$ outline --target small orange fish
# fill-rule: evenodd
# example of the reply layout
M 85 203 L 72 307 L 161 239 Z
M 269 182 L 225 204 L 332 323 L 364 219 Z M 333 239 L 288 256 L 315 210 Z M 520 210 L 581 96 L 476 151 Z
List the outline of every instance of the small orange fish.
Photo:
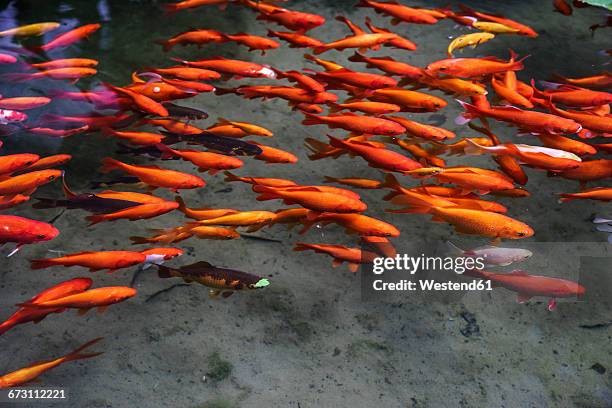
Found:
M 4 98 L 0 99 L 0 109 L 20 110 L 24 110 L 33 109 L 44 106 L 50 103 L 52 99 L 45 97 L 15 97 L 13 98 Z
M 383 45 L 390 47 L 412 51 L 417 50 L 417 45 L 413 42 L 406 38 L 400 36 L 395 33 L 392 34 L 396 34 L 396 37 Z M 389 30 L 373 25 L 369 16 L 366 16 L 365 21 L 366 26 L 374 33 L 393 33 Z
M 187 225 L 188 229 L 200 226 L 217 226 L 219 225 L 233 227 L 250 227 L 268 223 L 276 217 L 275 213 L 268 211 L 242 211 L 224 215 L 213 218 L 209 218 L 190 223 Z
M 303 207 L 314 211 L 323 212 L 334 212 L 341 213 L 362 212 L 367 209 L 367 205 L 358 199 L 337 193 L 323 192 L 319 188 L 306 186 L 302 187 L 276 188 L 260 185 L 255 185 L 252 190 L 261 194 L 256 198 L 259 201 L 278 199 L 282 199 L 286 205 L 297 204 Z
M 248 51 L 258 50 L 262 50 L 262 55 L 265 55 L 266 51 L 271 49 L 275 49 L 281 46 L 279 42 L 263 37 L 254 35 L 250 35 L 246 33 L 242 32 L 237 34 L 229 35 L 225 34 L 224 36 L 227 40 L 235 42 L 246 46 L 249 48 Z
M 174 3 L 166 3 L 162 5 L 165 11 L 169 13 L 184 10 L 194 9 L 195 8 L 208 5 L 218 5 L 221 9 L 225 9 L 230 0 L 185 0 Z
M 383 89 L 376 89 L 367 98 L 373 101 L 391 103 L 398 105 L 402 108 L 401 112 L 434 112 L 443 108 L 447 105 L 446 101 L 436 96 L 401 88 L 387 88 Z
M 227 59 L 220 57 L 200 60 L 198 61 L 191 61 L 177 60 L 184 65 L 216 71 L 227 76 L 250 77 L 256 78 L 261 77 L 276 79 L 276 74 L 272 69 L 266 66 L 251 62 L 237 60 Z
M 357 111 L 376 116 L 392 113 L 396 113 L 401 109 L 398 105 L 379 102 L 351 102 L 353 103 L 333 104 L 330 105 L 330 112 L 337 112 L 345 109 L 353 112 Z
M 464 15 L 471 16 L 480 20 L 490 21 L 501 24 L 516 29 L 518 34 L 528 36 L 534 38 L 538 36 L 537 32 L 530 27 L 507 18 L 495 15 L 488 14 L 473 10 L 465 5 L 460 4 L 459 6 L 463 12 Z
M 367 57 L 357 52 L 347 60 L 354 62 L 359 62 L 366 63 L 367 68 L 376 68 L 390 75 L 395 75 L 414 80 L 420 79 L 423 75 L 422 69 L 403 62 L 397 61 L 390 57 L 377 58 L 371 57 Z
M 365 189 L 377 189 L 381 188 L 381 182 L 376 180 L 357 178 L 336 178 L 328 176 L 325 176 L 325 183 L 335 183 L 342 184 L 353 187 Z
M 373 33 L 371 34 L 365 33 L 363 34 L 350 36 L 345 38 L 318 46 L 313 48 L 313 52 L 317 55 L 328 51 L 334 49 L 339 51 L 350 48 L 357 48 L 362 52 L 368 49 L 378 49 L 381 45 L 389 42 L 398 37 L 392 33 Z
M 44 373 L 62 364 L 67 362 L 85 359 L 95 357 L 103 353 L 81 353 L 84 349 L 91 346 L 101 340 L 103 338 L 97 338 L 85 344 L 66 356 L 40 363 L 0 376 L 0 389 L 17 387 L 31 382 L 35 380 Z
M 117 131 L 110 128 L 103 128 L 102 131 L 106 134 L 124 140 L 133 145 L 144 146 L 157 145 L 155 144 L 161 143 L 165 136 L 155 133 L 147 132 L 125 131 Z
M 19 194 L 31 195 L 38 187 L 51 182 L 60 177 L 63 172 L 59 170 L 41 170 L 3 179 L 0 182 L 0 196 Z
M 311 48 L 323 45 L 323 43 L 317 39 L 301 34 L 290 32 L 283 32 L 275 31 L 268 29 L 268 36 L 272 37 L 276 37 L 285 41 L 290 44 L 289 48 Z
M 59 68 L 42 71 L 34 73 L 10 73 L 1 75 L 3 79 L 18 82 L 22 82 L 46 78 L 65 80 L 69 80 L 73 83 L 75 83 L 82 78 L 95 75 L 98 71 L 93 68 L 71 67 L 66 68 Z
M 98 61 L 93 59 L 79 58 L 69 58 L 65 59 L 58 59 L 37 63 L 30 64 L 30 67 L 41 70 L 46 70 L 60 68 L 75 67 L 94 68 L 98 65 Z
M 423 139 L 442 141 L 455 138 L 454 132 L 442 128 L 413 121 L 403 117 L 392 116 L 387 118 L 394 121 L 395 121 L 405 128 L 405 132 L 407 135 Z
M 289 152 L 280 149 L 267 146 L 257 142 L 249 141 L 249 143 L 254 144 L 261 148 L 263 152 L 253 157 L 255 158 L 253 159 L 265 161 L 267 164 L 290 163 L 295 163 L 298 161 L 298 157 Z
M 293 251 L 301 251 L 312 250 L 318 253 L 326 254 L 334 258 L 332 266 L 336 267 L 346 262 L 350 271 L 356 273 L 360 264 L 365 264 L 372 263 L 377 256 L 373 253 L 357 248 L 350 248 L 340 245 L 318 244 L 296 243 Z
M 62 266 L 66 267 L 77 266 L 86 267 L 92 272 L 107 269 L 109 273 L 115 272 L 116 270 L 129 267 L 146 261 L 146 256 L 138 252 L 124 251 L 101 251 L 97 252 L 87 251 L 55 258 L 37 259 L 31 261 L 31 269 L 42 269 L 54 266 Z
M 345 84 L 351 86 L 364 89 L 369 89 L 392 88 L 397 86 L 398 82 L 394 79 L 387 76 L 376 74 L 361 72 L 357 72 L 345 68 L 329 72 L 314 72 L 313 77 L 320 82 Z
M 297 184 L 290 180 L 274 178 L 243 177 L 237 176 L 227 171 L 223 173 L 227 176 L 223 181 L 230 182 L 235 182 L 237 181 L 250 184 L 257 185 L 263 185 L 271 187 L 288 187 L 297 186 Z
M 573 11 L 573 10 L 570 4 L 565 0 L 553 0 L 553 5 L 556 11 L 566 16 L 568 16 L 572 15 Z
M 19 306 L 40 309 L 59 308 L 70 308 L 79 309 L 79 315 L 83 315 L 93 308 L 98 308 L 101 312 L 105 310 L 107 306 L 121 302 L 133 297 L 137 294 L 137 290 L 133 288 L 120 286 L 114 287 L 103 287 L 94 289 L 90 289 L 82 292 L 51 300 L 35 303 L 25 303 L 17 305 Z
M 200 29 L 183 32 L 166 40 L 159 40 L 155 43 L 162 45 L 164 51 L 167 52 L 171 50 L 174 46 L 179 45 L 185 46 L 190 44 L 201 46 L 205 44 L 214 43 L 221 43 L 226 42 L 225 36 L 220 32 L 216 30 L 211 30 Z
M 150 98 L 146 96 L 127 88 L 122 88 L 107 84 L 106 86 L 119 94 L 125 95 L 130 98 L 133 102 L 135 107 L 143 112 L 152 114 L 158 116 L 165 117 L 169 116 L 168 110 L 161 104 Z
M 396 2 L 378 2 L 371 0 L 360 0 L 356 7 L 366 7 L 373 8 L 378 13 L 387 15 L 392 17 L 391 25 L 396 25 L 402 22 L 418 24 L 435 24 L 438 20 L 433 16 L 431 14 L 418 9 L 409 7 Z
M 381 220 L 361 214 L 357 214 L 351 213 L 347 214 L 331 213 L 327 212 L 319 215 L 315 214 L 311 214 L 303 223 L 305 227 L 299 232 L 302 234 L 309 230 L 313 225 L 318 224 L 326 225 L 332 223 L 337 224 L 345 228 L 347 234 L 357 234 L 361 236 L 392 237 L 396 237 L 400 235 L 400 231 L 394 226 Z
M 112 221 L 120 219 L 126 219 L 132 221 L 153 218 L 172 211 L 178 207 L 178 203 L 171 201 L 164 201 L 160 202 L 147 203 L 111 213 L 92 215 L 85 218 L 89 221 L 91 226 L 104 221 Z
M 493 57 L 489 58 L 454 58 L 437 61 L 429 64 L 426 69 L 426 73 L 432 76 L 449 75 L 464 78 L 471 78 L 503 72 L 510 70 L 515 71 L 522 70 L 524 67 L 522 62 L 527 56 L 517 61 L 513 52 L 511 60 L 507 62 Z
M 209 174 L 213 175 L 222 170 L 236 169 L 242 167 L 243 163 L 239 158 L 211 152 L 206 152 L 194 150 L 176 150 L 162 144 L 156 144 L 156 148 L 162 152 L 162 159 L 176 156 L 192 163 L 197 166 L 199 172 L 209 172 Z
M 72 159 L 72 156 L 68 154 L 58 154 L 56 155 L 48 156 L 40 159 L 28 166 L 24 168 L 20 169 L 20 173 L 27 172 L 44 170 L 52 168 L 61 166 L 65 164 Z
M 20 154 L 16 154 L 10 155 L 0 156 L 0 175 L 13 173 L 22 169 L 24 169 L 32 165 L 40 159 L 38 155 L 30 153 L 24 153 Z
M 390 136 L 395 136 L 405 132 L 405 128 L 396 122 L 387 119 L 347 113 L 341 114 L 336 114 L 328 116 L 319 116 L 303 112 L 307 118 L 301 123 L 305 125 L 317 125 L 322 124 L 326 125 L 332 129 L 339 128 L 346 130 L 355 134 L 364 134 Z
M 0 196 L 0 210 L 4 210 L 7 209 L 12 208 L 24 202 L 29 201 L 30 196 L 19 194 L 15 195 L 5 196 Z
M 577 168 L 564 171 L 558 174 L 562 177 L 567 179 L 580 181 L 582 186 L 589 181 L 593 181 L 605 179 L 612 177 L 612 160 L 602 159 L 597 160 L 585 161 L 581 162 Z
M 150 71 L 163 76 L 169 76 L 177 78 L 181 80 L 190 81 L 201 81 L 216 80 L 221 78 L 221 74 L 217 72 L 212 70 L 199 68 L 180 66 L 173 66 L 175 67 L 163 68 L 157 68 Z
M 177 202 L 179 211 L 185 214 L 186 217 L 198 220 L 202 220 L 216 218 L 231 214 L 236 214 L 240 212 L 240 211 L 232 209 L 217 209 L 205 207 L 206 208 L 190 208 L 186 207 L 185 203 L 181 197 L 176 197 Z
M 607 202 L 612 201 L 612 188 L 602 187 L 598 187 L 591 189 L 587 190 L 577 193 L 561 193 L 560 195 L 562 198 L 558 201 L 562 203 L 577 199 L 586 199 L 602 201 Z
M 53 39 L 40 47 L 30 47 L 35 51 L 41 52 L 42 51 L 47 52 L 59 48 L 65 48 L 80 40 L 88 37 L 97 31 L 101 28 L 101 24 L 88 24 L 79 27 L 57 36 Z

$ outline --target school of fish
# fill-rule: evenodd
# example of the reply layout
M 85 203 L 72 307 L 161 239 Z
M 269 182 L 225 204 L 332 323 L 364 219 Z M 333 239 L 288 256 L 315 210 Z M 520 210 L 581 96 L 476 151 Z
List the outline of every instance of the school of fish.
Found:
M 577 182 L 577 190 L 561 193 L 558 202 L 577 200 L 611 201 L 612 158 L 607 138 L 612 137 L 612 75 L 605 71 L 574 79 L 559 75 L 539 82 L 518 76 L 528 61 L 509 50 L 506 58 L 457 56 L 457 51 L 505 36 L 525 36 L 536 42 L 536 30 L 510 18 L 485 13 L 466 7 L 435 9 L 418 8 L 392 1 L 359 0 L 357 6 L 382 16 L 377 26 L 368 16 L 362 25 L 340 15 L 331 23 L 322 16 L 290 9 L 271 0 L 185 0 L 162 5 L 167 14 L 209 6 L 246 8 L 268 27 L 266 36 L 222 32 L 209 27 L 190 29 L 157 42 L 169 56 L 160 67 L 134 67 L 125 83 L 94 82 L 93 87 L 76 92 L 56 88 L 45 95 L 1 95 L 0 100 L 0 127 L 3 135 L 19 132 L 50 138 L 75 138 L 97 133 L 120 142 L 123 158 L 100 157 L 100 173 L 106 174 L 87 191 L 73 191 L 62 167 L 73 158 L 66 153 L 43 157 L 27 152 L 0 156 L 0 244 L 7 245 L 9 256 L 27 256 L 23 247 L 55 239 L 61 232 L 52 223 L 9 214 L 11 209 L 31 202 L 34 209 L 85 210 L 89 226 L 104 222 L 148 220 L 177 210 L 187 219 L 183 224 L 157 230 L 150 237 L 132 237 L 123 250 L 90 250 L 28 261 L 32 270 L 75 267 L 112 273 L 127 268 L 157 266 L 159 279 L 176 278 L 206 286 L 211 296 L 227 297 L 236 292 L 261 289 L 270 284 L 268 278 L 199 261 L 189 265 L 163 266 L 183 254 L 182 249 L 170 246 L 191 238 L 229 240 L 276 225 L 299 226 L 302 235 L 314 226 L 337 225 L 356 237 L 354 248 L 330 242 L 295 242 L 294 251 L 310 251 L 332 257 L 334 267 L 345 262 L 353 273 L 377 256 L 395 256 L 392 242 L 402 231 L 379 216 L 370 215 L 358 189 L 385 191 L 384 200 L 395 206 L 387 210 L 447 224 L 457 233 L 480 236 L 492 245 L 463 251 L 450 242 L 452 252 L 463 257 L 486 254 L 492 267 L 520 262 L 532 255 L 530 251 L 500 246 L 503 240 L 528 239 L 537 231 L 512 215 L 513 210 L 495 201 L 496 197 L 511 197 L 520 207 L 520 200 L 530 196 L 526 167 Z M 239 172 L 245 160 L 299 166 L 296 154 L 268 144 L 274 133 L 260 125 L 221 117 L 204 129 L 190 122 L 208 119 L 209 113 L 176 102 L 204 93 L 213 98 L 282 99 L 320 137 L 304 139 L 311 161 L 351 157 L 355 166 L 368 166 L 380 171 L 378 179 L 344 178 L 340 175 L 323 175 L 311 185 Z M 86 58 L 49 59 L 46 53 L 56 49 L 72 50 L 73 45 L 97 33 L 102 24 L 93 22 L 63 32 L 59 23 L 43 22 L 7 29 L 0 34 L 30 44 L 45 33 L 58 34 L 42 44 L 0 51 L 0 64 L 9 71 L 0 75 L 0 82 L 32 82 L 43 80 L 76 84 L 82 79 L 98 75 L 99 61 Z M 0 335 L 73 308 L 81 315 L 94 308 L 103 311 L 138 295 L 132 286 L 96 287 L 90 277 L 76 277 L 58 283 L 23 301 L 0 326 Z M 221 57 L 187 61 L 171 56 L 176 47 L 213 45 L 220 50 L 228 41 L 266 55 L 283 45 L 304 49 L 304 59 L 319 68 L 283 71 L 269 65 Z M 367 52 L 392 47 L 409 53 L 422 46 L 404 34 L 411 24 L 434 25 L 446 20 L 465 27 L 465 34 L 453 38 L 446 51 L 448 57 L 419 67 L 388 57 L 369 57 Z M 585 288 L 576 282 L 519 271 L 504 274 L 474 269 L 463 276 L 486 279 L 517 294 L 521 303 L 535 296 L 549 298 L 549 309 L 554 310 L 557 298 L 584 296 Z M 256 201 L 278 202 L 278 210 L 191 207 L 180 195 L 182 190 L 205 188 L 208 177 L 224 177 L 224 182 L 248 184 Z M 0 376 L 0 388 L 17 387 L 66 362 L 94 357 L 102 353 L 82 353 L 101 339 L 93 339 L 67 355 Z M 420 121 L 417 114 L 441 111 L 450 104 L 459 104 L 464 112 L 455 120 L 471 137 L 459 137 L 455 132 Z M 55 99 L 91 105 L 94 115 L 45 114 L 33 122 L 27 112 L 52 104 Z M 451 156 L 484 155 L 493 158 L 493 169 L 445 164 Z M 325 43 L 309 33 L 325 24 L 340 24 L 349 30 L 346 37 Z M 509 132 L 528 134 L 524 144 L 509 143 L 491 129 L 493 120 L 509 125 Z M 190 173 L 165 168 L 166 160 L 182 160 L 194 166 Z M 62 192 L 62 198 L 36 195 L 37 188 L 52 183 Z M 553 1 L 554 9 L 567 16 L 574 12 L 568 1 Z M 159 165 L 138 165 L 129 156 L 156 159 Z M 367 70 L 354 71 L 342 65 L 344 60 L 362 64 Z M 153 194 L 158 190 L 170 190 L 177 198 L 169 200 Z M 320 58 L 331 50 L 344 51 L 334 61 Z M 253 84 L 232 86 L 232 79 L 252 79 Z M 428 93 L 422 89 L 442 91 L 448 99 Z M 119 190 L 125 185 L 142 192 Z

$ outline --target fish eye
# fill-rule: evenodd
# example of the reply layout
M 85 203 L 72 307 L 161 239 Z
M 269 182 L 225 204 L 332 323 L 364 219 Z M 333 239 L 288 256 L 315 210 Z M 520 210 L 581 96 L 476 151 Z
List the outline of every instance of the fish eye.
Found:
M 43 239 L 47 236 L 44 234 L 39 234 L 35 236 L 37 237 L 35 238 L 39 239 Z
M 52 175 L 47 178 L 51 181 L 55 179 L 57 177 L 54 175 Z
M 448 68 L 446 67 L 440 67 L 439 70 L 445 70 Z
M 518 231 L 517 236 L 522 237 L 528 235 L 524 232 L 519 232 Z

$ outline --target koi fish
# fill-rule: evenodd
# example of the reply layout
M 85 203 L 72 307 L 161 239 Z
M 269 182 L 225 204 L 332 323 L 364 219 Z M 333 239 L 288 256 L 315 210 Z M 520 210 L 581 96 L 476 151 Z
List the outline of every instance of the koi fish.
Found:
M 25 368 L 20 369 L 11 373 L 0 376 L 0 388 L 10 388 L 17 387 L 35 380 L 44 373 L 62 364 L 67 362 L 91 358 L 98 356 L 103 353 L 81 353 L 84 349 L 89 347 L 103 339 L 101 338 L 97 338 L 85 344 L 66 356 L 36 364 Z
M 567 84 L 562 84 L 555 88 L 544 91 L 540 91 L 535 88 L 534 83 L 531 84 L 534 89 L 534 95 L 549 101 L 552 103 L 560 103 L 567 106 L 578 107 L 589 107 L 602 105 L 606 105 L 612 103 L 612 93 L 600 91 L 596 91 Z
M 333 258 L 332 266 L 335 268 L 344 262 L 348 263 L 348 267 L 351 272 L 356 273 L 360 264 L 365 264 L 372 263 L 377 256 L 376 254 L 357 248 L 349 248 L 341 245 L 315 244 L 297 243 L 293 249 L 295 251 L 303 251 L 312 250 L 317 253 L 327 254 Z
M 504 100 L 508 102 L 510 105 L 519 106 L 530 109 L 534 107 L 533 103 L 514 89 L 508 87 L 503 83 L 493 77 L 491 79 L 491 84 L 494 90 L 499 97 Z
M 171 268 L 163 266 L 158 266 L 158 274 L 160 278 L 164 278 L 181 277 L 186 283 L 197 282 L 210 288 L 209 294 L 212 298 L 221 295 L 226 298 L 232 295 L 235 291 L 250 290 L 264 288 L 270 284 L 268 279 L 248 273 L 230 269 L 216 267 L 205 261 L 200 261 L 193 264 L 180 267 L 181 268 Z
M 0 125 L 15 124 L 22 122 L 28 119 L 28 116 L 24 113 L 16 110 L 12 110 L 0 109 Z
M 555 310 L 557 304 L 556 299 L 561 298 L 582 297 L 586 293 L 586 289 L 578 283 L 563 279 L 544 276 L 533 275 L 529 275 L 524 271 L 520 270 L 516 270 L 509 273 L 503 274 L 484 271 L 470 271 L 469 276 L 486 279 L 492 282 L 495 286 L 499 286 L 518 293 L 518 303 L 524 303 L 535 296 L 540 296 L 549 297 L 548 308 L 549 312 Z
M 230 213 L 212 218 L 200 219 L 199 221 L 188 224 L 191 229 L 200 226 L 219 226 L 217 225 L 233 227 L 249 227 L 267 223 L 274 219 L 276 215 L 275 213 L 268 211 L 237 211 L 239 212 Z
M 103 165 L 100 171 L 106 173 L 115 170 L 121 170 L 131 175 L 139 178 L 143 183 L 147 184 L 149 189 L 163 188 L 167 188 L 175 192 L 180 189 L 189 189 L 202 187 L 206 184 L 204 180 L 199 177 L 177 171 L 164 169 L 157 166 L 144 166 L 130 165 L 108 157 L 101 160 Z
M 480 258 L 484 259 L 485 266 L 508 266 L 514 263 L 521 262 L 531 257 L 533 253 L 527 249 L 515 248 L 508 248 L 493 246 L 488 246 L 480 247 L 469 250 L 463 250 L 448 240 L 447 243 L 452 253 L 461 257 Z
M 59 298 L 82 292 L 90 288 L 93 282 L 90 278 L 77 278 L 65 281 L 44 290 L 29 300 L 28 303 L 36 303 Z M 41 321 L 48 315 L 54 313 L 62 313 L 65 309 L 61 308 L 44 310 L 27 308 L 21 307 L 5 321 L 0 324 L 0 336 L 18 325 L 30 322 L 37 323 Z
M 88 125 L 84 125 L 76 128 L 68 129 L 56 129 L 44 127 L 39 127 L 27 128 L 27 132 L 53 137 L 63 138 L 75 135 L 76 134 L 82 133 L 90 129 Z
M 97 252 L 89 251 L 85 251 L 56 258 L 36 259 L 31 261 L 31 269 L 42 269 L 54 266 L 63 266 L 65 267 L 78 266 L 89 268 L 90 272 L 108 269 L 108 273 L 112 273 L 119 269 L 126 268 L 137 264 L 142 263 L 146 260 L 146 256 L 138 252 L 124 251 L 101 251 Z

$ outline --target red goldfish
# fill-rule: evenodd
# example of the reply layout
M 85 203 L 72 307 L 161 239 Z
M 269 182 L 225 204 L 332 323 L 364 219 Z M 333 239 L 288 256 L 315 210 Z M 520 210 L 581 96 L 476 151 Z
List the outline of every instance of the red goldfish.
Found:
M 326 254 L 334 258 L 332 266 L 336 267 L 340 265 L 344 262 L 348 263 L 348 267 L 351 272 L 357 272 L 359 264 L 365 264 L 373 262 L 374 258 L 376 258 L 376 254 L 356 248 L 350 248 L 340 245 L 318 244 L 296 243 L 293 251 L 301 251 L 312 250 L 318 253 Z

